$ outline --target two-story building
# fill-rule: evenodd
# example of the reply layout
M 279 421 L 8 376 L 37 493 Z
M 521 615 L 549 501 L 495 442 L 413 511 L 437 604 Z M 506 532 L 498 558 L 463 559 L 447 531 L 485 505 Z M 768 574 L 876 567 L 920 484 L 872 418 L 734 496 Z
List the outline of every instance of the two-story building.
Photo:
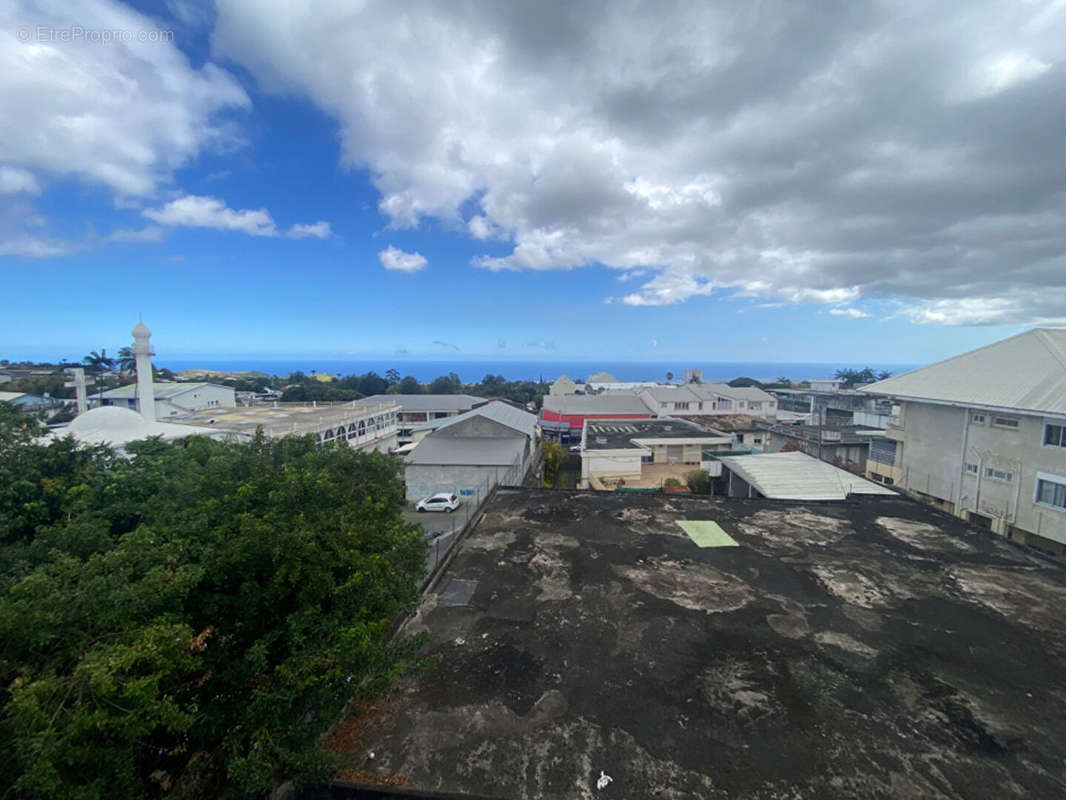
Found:
M 866 393 L 897 398 L 900 408 L 898 422 L 888 427 L 884 438 L 871 443 L 866 475 L 882 483 L 892 484 L 944 510 L 986 526 L 993 531 L 1059 556 L 1066 552 L 1066 329 L 1035 329 L 987 346 L 864 388 Z

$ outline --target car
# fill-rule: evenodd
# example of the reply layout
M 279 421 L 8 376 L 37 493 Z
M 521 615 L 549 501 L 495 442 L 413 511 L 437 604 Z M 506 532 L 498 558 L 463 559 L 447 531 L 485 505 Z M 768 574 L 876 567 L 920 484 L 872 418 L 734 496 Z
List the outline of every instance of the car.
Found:
M 438 493 L 420 500 L 416 505 L 416 511 L 420 512 L 437 511 L 449 513 L 454 511 L 460 506 L 461 502 L 457 495 L 448 493 Z
M 576 444 L 569 447 L 569 451 L 573 453 L 580 453 L 581 451 L 581 446 L 580 444 Z

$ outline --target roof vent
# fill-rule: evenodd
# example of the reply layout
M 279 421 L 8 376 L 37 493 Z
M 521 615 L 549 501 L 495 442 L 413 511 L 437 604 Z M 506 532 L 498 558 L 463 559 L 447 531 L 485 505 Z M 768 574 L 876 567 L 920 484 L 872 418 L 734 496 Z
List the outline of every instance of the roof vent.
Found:
M 596 437 L 596 442 L 599 444 L 606 444 L 607 442 L 607 438 L 605 437 Z

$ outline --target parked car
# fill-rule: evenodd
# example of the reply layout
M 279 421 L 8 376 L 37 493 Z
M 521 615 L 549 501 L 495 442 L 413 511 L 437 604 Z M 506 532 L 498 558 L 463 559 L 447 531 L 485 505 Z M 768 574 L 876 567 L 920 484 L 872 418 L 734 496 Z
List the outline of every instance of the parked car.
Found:
M 459 498 L 455 494 L 443 493 L 439 493 L 421 500 L 415 505 L 418 512 L 438 511 L 450 513 L 454 511 L 460 506 L 461 502 Z

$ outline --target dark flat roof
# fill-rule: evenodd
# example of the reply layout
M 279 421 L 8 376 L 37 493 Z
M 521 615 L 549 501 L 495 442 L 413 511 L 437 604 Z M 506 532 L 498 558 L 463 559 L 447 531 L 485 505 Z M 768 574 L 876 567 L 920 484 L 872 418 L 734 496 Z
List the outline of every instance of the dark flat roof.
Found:
M 730 435 L 706 428 L 686 420 L 671 418 L 659 419 L 605 420 L 601 421 L 587 420 L 585 424 L 586 431 L 585 450 L 610 450 L 634 448 L 640 448 L 640 445 L 633 443 L 632 439 L 667 439 L 720 438 L 731 439 Z
M 1066 579 L 1061 567 L 903 497 L 871 498 L 831 505 L 673 496 L 501 489 L 406 628 L 429 633 L 430 667 L 399 690 L 350 766 L 362 775 L 401 776 L 411 789 L 513 798 L 945 798 L 1066 796 Z M 740 546 L 699 549 L 675 523 L 682 520 L 715 520 Z M 467 604 L 448 588 L 452 580 L 476 583 Z M 601 792 L 594 787 L 601 771 L 614 780 Z

